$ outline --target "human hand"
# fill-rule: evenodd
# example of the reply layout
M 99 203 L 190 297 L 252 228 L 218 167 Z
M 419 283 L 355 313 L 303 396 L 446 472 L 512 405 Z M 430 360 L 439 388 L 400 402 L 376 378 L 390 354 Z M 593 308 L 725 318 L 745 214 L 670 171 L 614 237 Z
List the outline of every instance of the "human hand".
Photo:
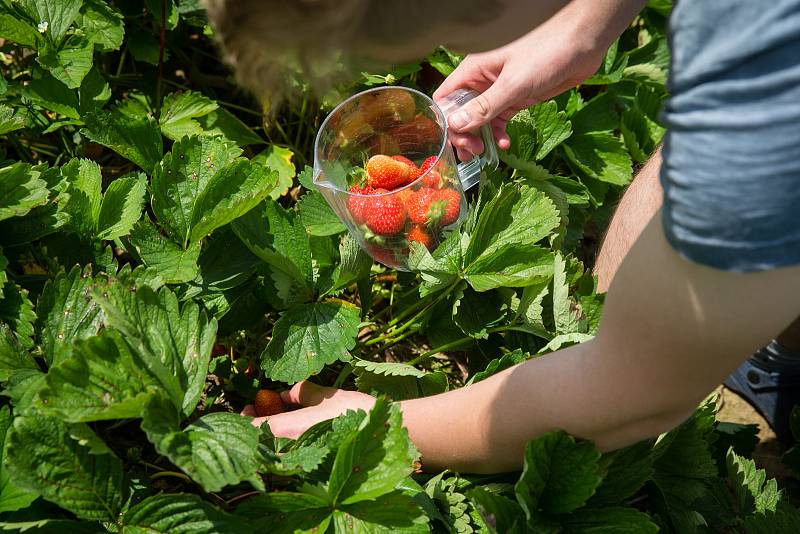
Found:
M 252 424 L 259 427 L 265 420 L 269 423 L 270 429 L 275 436 L 296 439 L 307 429 L 319 422 L 337 417 L 349 410 L 362 409 L 366 411 L 371 409 L 375 401 L 372 396 L 358 392 L 320 386 L 307 381 L 303 381 L 294 385 L 290 390 L 281 393 L 281 397 L 284 403 L 289 406 L 299 406 L 299 409 L 267 417 L 257 417 L 255 408 L 252 404 L 244 407 L 240 414 L 244 416 L 253 417 Z
M 500 149 L 507 149 L 511 143 L 505 128 L 508 122 L 517 112 L 572 88 L 597 71 L 608 48 L 642 6 L 642 0 L 585 0 L 572 3 L 529 33 L 505 46 L 491 51 L 468 55 L 434 93 L 433 98 L 437 101 L 461 88 L 476 90 L 480 94 L 448 119 L 451 141 L 462 162 L 483 151 L 483 143 L 479 137 L 471 133 L 484 124 L 490 124 L 495 139 Z

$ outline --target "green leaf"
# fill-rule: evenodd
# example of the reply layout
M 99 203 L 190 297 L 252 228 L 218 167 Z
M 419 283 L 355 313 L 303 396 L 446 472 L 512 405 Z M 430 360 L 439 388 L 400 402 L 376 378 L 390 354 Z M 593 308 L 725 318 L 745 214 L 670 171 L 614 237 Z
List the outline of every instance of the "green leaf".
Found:
M 274 187 L 277 179 L 277 173 L 243 159 L 239 159 L 224 167 L 217 172 L 200 192 L 193 207 L 190 224 L 191 228 L 190 240 L 197 241 L 217 228 L 229 223 L 257 206 L 270 192 Z
M 140 417 L 151 392 L 159 388 L 159 383 L 138 360 L 118 332 L 106 330 L 99 336 L 76 342 L 71 357 L 50 368 L 46 378 L 46 385 L 39 393 L 36 405 L 43 413 L 59 417 L 66 422 L 86 422 Z
M 160 224 L 166 228 L 174 240 L 185 248 L 189 239 L 192 221 L 196 210 L 201 195 L 217 173 L 228 165 L 241 154 L 241 150 L 221 140 L 194 136 L 177 141 L 170 151 L 156 167 L 152 179 L 151 187 L 153 192 L 152 208 Z
M 0 522 L 0 528 L 7 531 L 13 531 L 26 532 L 38 534 L 61 534 L 65 532 L 72 534 L 104 534 L 108 531 L 95 521 L 78 521 L 63 519 L 42 519 L 38 520 L 17 522 Z
M 49 194 L 46 183 L 41 177 L 41 173 L 33 168 L 29 164 L 18 162 L 0 169 L 0 221 L 13 217 L 26 215 L 32 208 L 46 204 Z
M 296 174 L 295 164 L 292 161 L 293 153 L 290 149 L 274 145 L 271 146 L 252 158 L 251 161 L 264 166 L 278 173 L 278 181 L 277 185 L 270 194 L 270 197 L 275 200 L 285 195 L 293 184 L 293 180 Z
M 512 352 L 504 354 L 501 358 L 491 360 L 485 370 L 474 374 L 467 383 L 467 385 L 479 382 L 502 371 L 525 361 L 530 357 L 519 349 L 517 349 Z
M 551 277 L 553 272 L 553 253 L 549 250 L 539 246 L 510 243 L 481 255 L 465 269 L 464 276 L 476 292 L 482 292 L 500 287 L 524 287 Z
M 19 487 L 39 492 L 44 498 L 73 513 L 77 518 L 112 522 L 116 521 L 128 492 L 121 461 L 85 426 L 70 426 L 58 418 L 38 416 L 16 417 L 7 439 L 7 461 L 5 465 L 14 481 Z
M 614 108 L 614 100 L 612 94 L 607 92 L 603 92 L 588 102 L 571 116 L 573 130 L 576 135 L 597 132 L 611 132 L 619 127 L 619 118 Z
M 256 496 L 246 500 L 237 508 L 236 514 L 253 525 L 253 530 L 278 534 L 293 534 L 299 532 L 326 532 L 331 519 L 331 509 L 328 503 L 316 495 L 312 495 L 308 493 L 286 492 L 273 492 Z
M 203 389 L 217 328 L 216 320 L 208 317 L 196 302 L 188 301 L 180 305 L 175 294 L 165 287 L 157 293 L 148 286 L 140 287 L 134 292 L 124 287 L 117 286 L 101 291 L 95 291 L 94 295 L 105 313 L 105 324 L 120 331 L 152 376 L 156 377 L 177 408 L 186 416 L 194 411 Z
M 166 96 L 163 100 L 159 122 L 163 135 L 176 141 L 185 136 L 190 136 L 203 133 L 203 129 L 195 118 L 205 115 L 218 108 L 218 104 L 200 93 L 191 91 L 180 93 L 172 93 Z
M 232 223 L 233 230 L 251 252 L 269 264 L 272 270 L 272 277 L 280 298 L 288 305 L 304 302 L 312 298 L 315 278 L 309 237 L 303 226 L 299 222 L 295 211 L 284 209 L 276 203 L 269 201 L 252 210 Z
M 372 260 L 363 250 L 355 239 L 347 233 L 339 244 L 339 262 L 336 266 L 331 278 L 331 287 L 326 290 L 325 294 L 329 294 L 342 289 L 356 282 L 364 280 L 369 274 L 372 264 Z
M 33 19 L 38 24 L 47 22 L 47 28 L 45 32 L 53 41 L 57 43 L 66 35 L 67 31 L 77 16 L 83 2 L 83 0 L 20 0 L 20 5 Z
M 67 39 L 67 44 L 57 49 L 46 41 L 40 41 L 39 54 L 36 59 L 39 64 L 50 72 L 55 78 L 63 83 L 69 88 L 74 89 L 80 87 L 82 81 L 92 67 L 93 49 L 93 43 L 84 37 L 71 37 Z
M 659 531 L 659 527 L 652 521 L 649 515 L 633 508 L 619 507 L 610 507 L 606 508 L 584 508 L 573 513 L 566 517 L 562 523 L 563 533 L 616 534 L 654 534 Z
M 602 458 L 601 463 L 608 463 L 606 473 L 600 486 L 595 493 L 588 501 L 591 506 L 618 504 L 623 503 L 637 492 L 654 474 L 652 449 L 655 440 L 645 440 L 625 448 L 608 453 Z
M 627 185 L 632 179 L 631 159 L 623 144 L 612 134 L 605 132 L 593 132 L 573 136 L 565 142 L 564 146 L 568 161 L 578 170 L 593 178 L 602 182 L 618 185 Z
M 389 376 L 408 376 L 420 378 L 426 375 L 426 372 L 418 369 L 408 364 L 400 362 L 376 362 L 358 359 L 351 362 L 354 367 L 361 369 L 373 374 Z
M 196 495 L 179 493 L 154 495 L 138 503 L 127 510 L 122 518 L 122 534 L 217 534 L 249 531 L 246 523 L 202 500 Z
M 785 502 L 781 502 L 775 512 L 767 511 L 763 514 L 753 514 L 747 517 L 742 525 L 744 530 L 748 534 L 763 534 L 792 533 L 800 531 L 800 511 L 789 504 Z
M 570 295 L 566 269 L 566 263 L 561 252 L 556 252 L 555 257 L 553 276 L 553 287 L 552 298 L 553 320 L 556 334 L 574 333 L 579 331 L 579 321 L 576 312 L 576 304 L 574 299 Z
M 226 141 L 234 143 L 242 147 L 254 144 L 263 144 L 264 140 L 256 134 L 246 125 L 234 115 L 222 108 L 218 108 L 196 119 L 203 129 L 206 136 L 218 136 Z
M 345 506 L 333 512 L 333 522 L 336 532 L 343 533 L 355 532 L 360 533 L 413 534 L 431 532 L 428 523 L 428 518 L 413 498 L 400 491 L 395 491 L 372 500 L 359 502 Z
M 122 43 L 124 35 L 124 26 L 122 14 L 112 8 L 103 0 L 83 0 L 83 5 L 76 19 L 76 23 L 83 31 L 89 40 L 96 45 L 99 50 L 106 51 L 118 50 Z
M 258 454 L 259 431 L 248 419 L 237 414 L 218 412 L 203 416 L 181 431 L 178 425 L 179 417 L 170 402 L 162 395 L 153 397 L 144 413 L 142 428 L 159 453 L 165 456 L 208 492 L 220 491 L 225 486 L 246 481 L 262 492 L 265 488 L 257 470 L 260 464 Z
M 69 226 L 80 236 L 90 237 L 96 234 L 102 199 L 101 190 L 101 170 L 98 164 L 91 160 L 74 158 L 61 168 L 61 172 L 67 184 L 66 191 L 69 196 L 67 202 L 61 207 L 70 217 Z
M 162 139 L 156 123 L 152 118 L 145 116 L 134 118 L 125 115 L 119 106 L 109 112 L 101 111 L 87 114 L 84 118 L 86 125 L 80 132 L 90 139 L 109 148 L 138 165 L 148 173 L 152 173 L 163 152 Z
M 90 296 L 90 291 L 95 282 L 91 275 L 91 266 L 82 270 L 76 265 L 69 273 L 60 273 L 52 280 L 47 283 L 37 304 L 42 347 L 45 358 L 49 365 L 54 365 L 70 356 L 74 341 L 96 335 L 99 330 L 102 318 L 100 309 Z
M 405 364 L 395 363 L 383 363 L 371 368 L 357 366 L 354 372 L 356 376 L 355 382 L 359 391 L 374 395 L 385 395 L 396 401 L 418 398 L 438 394 L 447 391 L 449 384 L 446 374 L 442 371 L 430 372 L 419 371 L 412 367 Z M 410 370 L 402 371 L 399 366 L 388 371 L 386 367 L 394 365 L 401 366 L 417 371 L 418 375 L 410 374 L 393 374 L 395 373 L 410 372 Z M 356 365 L 370 362 L 358 361 Z
M 113 181 L 105 191 L 99 213 L 97 226 L 98 232 L 97 237 L 106 240 L 112 240 L 128 234 L 136 223 L 141 217 L 145 199 L 146 187 L 146 177 L 142 172 L 133 175 L 119 178 Z
M 12 423 L 12 418 L 9 406 L 3 406 L 0 410 L 0 513 L 18 510 L 28 506 L 39 496 L 36 492 L 20 488 L 12 481 L 5 465 L 7 454 L 6 439 Z
M 346 231 L 346 228 L 337 215 L 330 207 L 324 197 L 319 192 L 313 191 L 301 197 L 297 204 L 297 209 L 303 224 L 310 235 L 319 236 L 325 236 L 334 235 Z
M 481 486 L 475 486 L 466 494 L 476 507 L 485 523 L 492 525 L 491 532 L 506 533 L 517 532 L 524 521 L 524 515 L 522 509 L 519 504 L 501 495 L 491 492 Z
M 733 450 L 729 449 L 726 456 L 726 460 L 729 483 L 738 501 L 740 509 L 746 513 L 764 514 L 768 511 L 775 512 L 782 497 L 782 491 L 778 489 L 776 479 L 767 480 L 766 472 L 762 469 L 757 469 L 754 461 L 737 455 Z
M 0 382 L 6 382 L 13 372 L 22 369 L 31 369 L 38 370 L 38 367 L 33 359 L 22 347 L 17 340 L 15 335 L 7 325 L 0 323 Z
M 37 317 L 33 309 L 33 305 L 28 296 L 28 290 L 23 288 L 12 282 L 7 282 L 1 287 L 0 300 L 0 324 L 5 323 L 15 335 L 17 341 L 22 348 L 29 349 L 33 347 L 34 323 Z
M 36 27 L 19 18 L 17 15 L 8 13 L 0 13 L 0 37 L 13 41 L 29 48 L 35 48 L 39 36 Z
M 536 161 L 541 160 L 555 148 L 572 135 L 572 126 L 564 111 L 559 111 L 557 103 L 552 100 L 541 103 L 530 109 L 530 115 L 535 125 L 537 144 L 535 154 Z
M 508 245 L 533 245 L 549 235 L 552 230 L 558 227 L 560 221 L 558 211 L 552 202 L 544 193 L 526 186 L 506 185 L 486 205 L 479 215 L 473 235 L 465 254 L 465 264 L 468 266 L 481 256 L 486 257 Z
M 36 396 L 45 383 L 45 374 L 38 370 L 34 369 L 19 369 L 11 373 L 4 387 L 3 395 L 10 398 L 16 415 L 29 415 L 34 412 L 33 407 Z
M 194 279 L 198 274 L 198 268 L 197 264 L 201 249 L 199 242 L 192 243 L 185 249 L 178 244 L 160 234 L 153 224 L 145 219 L 135 223 L 130 233 L 129 239 L 136 253 L 147 266 L 156 270 L 166 283 L 172 284 L 186 282 Z
M 399 406 L 393 405 L 384 398 L 378 398 L 366 418 L 362 422 L 357 432 L 344 441 L 337 451 L 328 484 L 328 494 L 335 504 L 346 505 L 371 500 L 394 491 L 406 477 L 414 471 L 413 463 L 417 457 L 417 451 L 409 439 L 407 431 L 402 425 L 402 417 Z
M 42 72 L 42 75 L 31 80 L 26 86 L 22 88 L 22 94 L 36 104 L 70 118 L 80 120 L 79 101 L 75 90 L 69 88 L 63 83 L 55 78 L 47 72 Z
M 272 379 L 292 384 L 316 374 L 326 365 L 338 360 L 347 361 L 351 358 L 349 350 L 354 348 L 360 322 L 360 309 L 351 303 L 337 299 L 328 299 L 324 301 L 300 305 L 286 311 L 274 325 L 271 339 L 261 356 L 261 366 L 267 376 Z
M 467 288 L 457 293 L 457 300 L 454 306 L 453 321 L 466 335 L 478 339 L 486 339 L 489 335 L 488 329 L 501 323 L 507 310 L 507 304 L 501 295 L 497 292 L 479 294 L 474 289 Z
M 25 121 L 24 116 L 18 114 L 14 108 L 1 104 L 0 105 L 0 135 L 2 135 L 21 129 L 25 127 Z
M 529 442 L 526 448 L 523 472 L 515 487 L 517 498 L 530 521 L 541 511 L 548 514 L 568 513 L 582 506 L 595 491 L 602 479 L 599 462 L 600 454 L 591 442 L 577 442 L 570 436 L 562 431 L 553 431 Z

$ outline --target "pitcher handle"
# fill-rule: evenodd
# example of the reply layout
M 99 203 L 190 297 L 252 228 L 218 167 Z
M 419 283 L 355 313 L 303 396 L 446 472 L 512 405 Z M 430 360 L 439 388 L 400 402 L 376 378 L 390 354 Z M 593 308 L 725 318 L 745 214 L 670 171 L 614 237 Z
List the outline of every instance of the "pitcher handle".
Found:
M 487 123 L 480 128 L 480 136 L 484 145 L 484 152 L 480 155 L 476 155 L 470 161 L 459 163 L 457 168 L 462 187 L 465 191 L 479 183 L 482 169 L 485 168 L 493 170 L 498 167 L 498 157 L 493 135 L 490 127 Z M 479 95 L 475 90 L 459 89 L 445 97 L 439 104 L 446 119 L 459 110 L 468 102 Z

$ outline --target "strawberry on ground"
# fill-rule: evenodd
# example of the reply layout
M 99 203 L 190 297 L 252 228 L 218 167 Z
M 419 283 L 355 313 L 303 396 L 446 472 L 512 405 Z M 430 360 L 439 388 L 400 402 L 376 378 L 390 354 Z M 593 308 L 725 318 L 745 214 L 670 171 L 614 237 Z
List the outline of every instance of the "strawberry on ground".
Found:
M 370 158 L 365 166 L 368 176 L 368 183 L 371 187 L 391 190 L 408 183 L 412 172 L 411 168 L 406 164 L 402 162 L 385 155 L 375 155 Z
M 349 196 L 347 202 L 349 210 L 353 217 L 354 221 L 357 225 L 364 224 L 366 221 L 366 210 L 371 199 L 366 196 L 357 196 L 360 195 L 372 195 L 376 191 L 368 185 L 361 187 L 354 185 L 348 191 L 353 194 Z
M 407 234 L 407 239 L 409 243 L 414 242 L 418 242 L 425 246 L 428 250 L 432 250 L 433 246 L 433 241 L 430 234 L 427 232 L 423 226 L 415 224 Z
M 271 390 L 262 389 L 257 392 L 255 402 L 255 408 L 256 414 L 260 417 L 276 415 L 285 411 L 285 406 L 279 393 Z
M 386 195 L 386 190 L 379 189 L 375 191 L 376 196 L 369 201 L 364 212 L 366 215 L 366 224 L 369 229 L 377 235 L 389 236 L 400 233 L 404 229 L 406 219 L 405 208 L 402 201 L 398 195 L 394 194 L 390 195 Z

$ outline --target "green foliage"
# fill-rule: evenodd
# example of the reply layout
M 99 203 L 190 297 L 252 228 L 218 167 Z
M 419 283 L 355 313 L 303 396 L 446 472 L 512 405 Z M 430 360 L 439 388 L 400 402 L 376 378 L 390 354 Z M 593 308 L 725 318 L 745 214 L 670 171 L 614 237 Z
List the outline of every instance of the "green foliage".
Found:
M 394 401 L 418 398 L 487 379 L 529 359 L 590 338 L 597 332 L 603 301 L 590 270 L 594 245 L 622 188 L 661 142 L 664 131 L 658 122 L 669 58 L 664 29 L 671 2 L 650 0 L 649 7 L 608 51 L 598 71 L 581 86 L 518 113 L 507 125 L 512 146 L 500 153 L 501 168 L 483 175 L 479 192 L 468 191 L 468 217 L 432 252 L 417 243 L 410 248 L 412 273 L 398 273 L 373 263 L 313 185 L 314 135 L 334 103 L 363 88 L 398 83 L 432 93 L 437 73 L 450 74 L 463 58 L 440 46 L 423 63 L 396 65 L 388 72 L 362 72 L 357 81 L 320 97 L 297 72 L 286 76 L 300 96 L 267 113 L 232 83 L 230 73 L 219 60 L 202 4 L 195 0 L 134 2 L 109 0 L 1 0 L 0 19 L 4 70 L 0 80 L 0 483 L 0 529 L 25 532 L 218 533 L 271 532 L 588 532 L 799 531 L 800 515 L 784 491 L 748 458 L 754 445 L 754 428 L 715 422 L 713 405 L 707 403 L 674 431 L 608 454 L 556 430 L 528 443 L 522 472 L 486 477 L 417 472 L 419 458 Z M 237 414 L 263 386 L 279 390 L 305 379 L 376 395 L 371 411 L 350 411 L 289 440 Z M 799 452 L 792 450 L 784 460 L 797 469 Z

